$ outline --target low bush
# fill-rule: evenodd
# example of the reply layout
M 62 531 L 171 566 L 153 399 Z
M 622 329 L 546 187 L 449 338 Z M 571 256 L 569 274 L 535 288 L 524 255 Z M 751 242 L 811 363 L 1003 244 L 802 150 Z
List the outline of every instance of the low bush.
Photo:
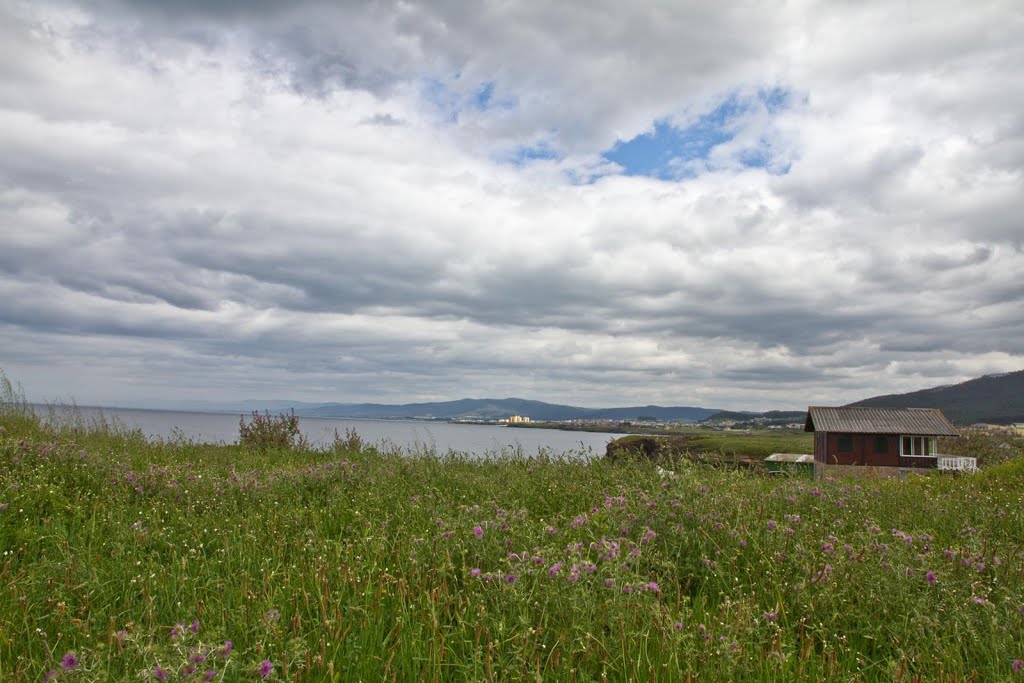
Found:
M 309 447 L 305 438 L 301 433 L 299 426 L 299 420 L 293 409 L 290 413 L 273 416 L 268 412 L 261 414 L 254 410 L 248 422 L 244 416 L 240 416 L 239 427 L 239 443 L 245 448 L 259 452 L 264 452 L 272 450 L 291 450 Z

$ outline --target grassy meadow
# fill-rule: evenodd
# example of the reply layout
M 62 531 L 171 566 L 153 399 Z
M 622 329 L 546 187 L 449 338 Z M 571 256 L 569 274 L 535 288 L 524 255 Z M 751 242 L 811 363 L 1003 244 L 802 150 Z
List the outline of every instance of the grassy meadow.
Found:
M 652 464 L 512 454 L 483 461 L 451 454 L 381 452 L 348 433 L 326 449 L 152 441 L 115 425 L 75 420 L 48 425 L 32 414 L 8 384 L 0 416 L 0 675 L 2 681 L 308 681 L 520 680 L 562 681 L 1023 680 L 1024 641 L 1024 462 L 1012 459 L 973 476 L 924 476 L 901 482 L 810 482 L 677 462 L 663 470 Z

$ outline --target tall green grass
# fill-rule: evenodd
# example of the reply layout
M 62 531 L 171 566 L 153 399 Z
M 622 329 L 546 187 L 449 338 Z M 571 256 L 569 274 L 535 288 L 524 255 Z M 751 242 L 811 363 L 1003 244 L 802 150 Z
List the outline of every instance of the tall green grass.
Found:
M 1017 460 L 974 476 L 924 477 L 901 482 L 811 482 L 776 479 L 676 463 L 670 475 L 651 464 L 516 455 L 483 460 L 452 454 L 381 452 L 348 435 L 327 449 L 259 449 L 176 440 L 150 442 L 129 430 L 94 425 L 55 427 L 25 411 L 24 401 L 4 399 L 0 426 L 0 681 L 40 681 L 52 670 L 58 680 L 204 680 L 289 680 L 568 680 L 1010 680 L 1024 652 L 1024 466 Z

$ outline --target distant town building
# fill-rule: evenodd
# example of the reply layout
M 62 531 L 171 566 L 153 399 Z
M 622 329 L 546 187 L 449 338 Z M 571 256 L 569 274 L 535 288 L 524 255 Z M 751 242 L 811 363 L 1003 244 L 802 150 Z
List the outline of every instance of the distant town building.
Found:
M 530 418 L 526 416 L 513 415 L 508 418 L 507 422 L 511 424 L 522 423 L 530 423 Z

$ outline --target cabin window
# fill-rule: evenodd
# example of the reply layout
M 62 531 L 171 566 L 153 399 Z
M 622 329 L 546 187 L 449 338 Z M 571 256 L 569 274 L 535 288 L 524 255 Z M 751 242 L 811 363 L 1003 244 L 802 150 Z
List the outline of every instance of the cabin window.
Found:
M 853 436 L 838 436 L 838 451 L 844 453 L 848 453 L 853 451 Z
M 901 442 L 901 455 L 908 456 L 929 456 L 934 454 L 934 439 L 929 437 L 915 436 L 903 436 Z
M 875 438 L 874 444 L 874 449 L 875 453 L 882 454 L 888 453 L 888 438 L 883 436 L 879 436 Z

